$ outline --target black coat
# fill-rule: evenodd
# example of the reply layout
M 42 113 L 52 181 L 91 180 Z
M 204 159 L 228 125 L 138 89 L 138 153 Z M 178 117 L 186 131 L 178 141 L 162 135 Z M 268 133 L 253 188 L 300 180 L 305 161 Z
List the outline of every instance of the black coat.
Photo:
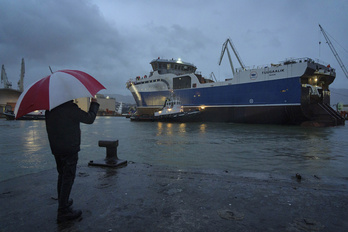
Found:
M 80 151 L 81 134 L 80 127 L 80 122 L 88 124 L 92 124 L 96 117 L 97 112 L 99 108 L 99 104 L 95 102 L 91 102 L 90 108 L 88 113 L 80 109 L 73 101 L 69 101 L 55 108 L 50 111 L 47 110 L 45 113 L 46 120 L 46 128 L 51 149 L 53 155 L 61 155 L 72 154 L 76 153 Z

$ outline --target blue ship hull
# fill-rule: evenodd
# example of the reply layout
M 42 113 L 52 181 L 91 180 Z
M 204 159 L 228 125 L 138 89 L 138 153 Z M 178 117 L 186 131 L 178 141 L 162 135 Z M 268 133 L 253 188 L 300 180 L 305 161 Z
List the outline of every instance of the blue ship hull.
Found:
M 174 90 L 174 94 L 179 97 L 184 106 L 201 106 L 203 105 L 208 107 L 225 106 L 231 106 L 238 107 L 236 106 L 279 105 L 301 105 L 301 86 L 299 77 L 285 79 L 243 84 L 219 86 L 214 87 L 198 88 L 184 89 Z M 170 96 L 170 91 L 158 91 L 156 92 L 140 92 L 141 98 L 141 102 L 137 102 L 139 106 L 162 106 L 161 98 Z
M 195 110 L 200 109 L 202 113 L 197 120 L 208 121 L 247 123 L 291 124 L 297 124 L 304 120 L 305 117 L 301 111 L 301 88 L 300 77 L 294 77 L 285 79 L 243 84 L 219 86 L 213 87 L 184 89 L 174 90 L 174 94 L 180 98 L 185 110 Z M 139 92 L 141 98 L 141 102 L 135 95 L 134 98 L 138 100 L 137 105 L 143 107 L 160 107 L 162 103 L 162 99 L 170 96 L 170 91 L 159 91 L 155 92 Z

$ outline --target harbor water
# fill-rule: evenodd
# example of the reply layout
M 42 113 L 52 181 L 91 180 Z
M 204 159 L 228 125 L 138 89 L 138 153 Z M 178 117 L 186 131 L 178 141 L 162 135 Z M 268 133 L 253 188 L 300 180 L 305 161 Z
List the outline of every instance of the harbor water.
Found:
M 348 141 L 348 127 L 344 126 L 320 128 L 308 128 L 296 126 L 257 125 L 217 123 L 175 123 L 153 122 L 133 122 L 126 118 L 120 117 L 98 117 L 92 125 L 81 124 L 82 140 L 79 156 L 79 166 L 86 166 L 90 160 L 100 160 L 105 158 L 105 148 L 98 146 L 98 140 L 119 140 L 118 157 L 130 162 L 169 166 L 180 169 L 192 168 L 218 170 L 239 173 L 294 176 L 297 172 L 304 176 L 309 175 L 323 178 L 348 179 Z M 44 121 L 10 121 L 0 118 L 0 181 L 32 173 L 55 168 L 55 162 L 50 150 Z

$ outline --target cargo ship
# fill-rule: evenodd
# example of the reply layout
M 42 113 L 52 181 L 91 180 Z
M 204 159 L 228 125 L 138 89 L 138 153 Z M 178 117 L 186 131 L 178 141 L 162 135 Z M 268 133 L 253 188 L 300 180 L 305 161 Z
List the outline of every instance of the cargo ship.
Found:
M 220 60 L 220 64 L 224 53 L 227 49 L 233 74 L 233 78 L 226 79 L 222 81 L 214 81 L 213 79 L 205 78 L 197 71 L 197 67 L 191 63 L 185 62 L 180 59 L 164 59 L 158 58 L 151 61 L 152 70 L 148 76 L 138 77 L 129 80 L 126 85 L 132 94 L 137 104 L 137 111 L 135 115 L 138 119 L 152 117 L 155 112 L 162 108 L 167 98 L 173 94 L 180 99 L 184 111 L 200 111 L 200 117 L 196 120 L 203 121 L 262 124 L 282 124 L 330 126 L 344 125 L 345 121 L 330 105 L 330 93 L 329 86 L 334 80 L 336 76 L 335 69 L 318 61 L 309 58 L 289 59 L 282 62 L 250 68 L 244 66 L 229 39 L 223 45 Z M 229 43 L 241 64 L 240 68 L 234 69 L 227 46 Z

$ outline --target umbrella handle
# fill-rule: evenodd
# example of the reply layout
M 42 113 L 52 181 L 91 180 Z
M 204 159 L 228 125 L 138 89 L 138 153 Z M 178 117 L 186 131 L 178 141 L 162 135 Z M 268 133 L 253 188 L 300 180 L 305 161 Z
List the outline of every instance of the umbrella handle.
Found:
M 51 74 L 53 74 L 53 72 L 50 66 L 49 67 Z

